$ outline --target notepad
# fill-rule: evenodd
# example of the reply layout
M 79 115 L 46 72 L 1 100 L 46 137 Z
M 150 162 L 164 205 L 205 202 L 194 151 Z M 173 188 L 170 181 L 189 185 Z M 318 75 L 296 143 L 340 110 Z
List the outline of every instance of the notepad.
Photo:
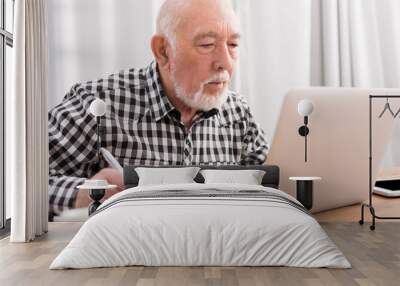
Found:
M 102 155 L 111 168 L 115 169 L 121 173 L 122 175 L 123 173 L 123 168 L 116 159 L 108 150 L 104 148 L 100 148 L 100 151 Z

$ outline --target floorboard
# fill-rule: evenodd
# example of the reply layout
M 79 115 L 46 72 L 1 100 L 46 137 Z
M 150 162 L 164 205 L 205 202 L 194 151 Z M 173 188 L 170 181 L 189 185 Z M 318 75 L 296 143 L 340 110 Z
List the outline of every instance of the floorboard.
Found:
M 357 204 L 351 206 L 343 207 L 336 209 L 322 212 L 314 214 L 314 216 L 318 221 L 323 222 L 357 222 L 360 220 L 361 210 L 361 204 Z M 391 217 L 395 216 L 400 217 L 400 198 L 388 198 L 381 196 L 377 195 L 373 195 L 373 204 L 377 215 L 382 216 L 387 216 Z M 365 210 L 365 221 L 370 222 L 371 220 L 371 216 L 367 208 Z M 379 225 L 380 221 L 377 220 Z
M 361 226 L 354 222 L 333 223 L 321 222 L 322 226 L 331 238 L 345 254 L 354 267 L 348 270 L 332 269 L 313 269 L 278 267 L 135 267 L 80 270 L 48 270 L 50 263 L 70 240 L 80 227 L 82 223 L 49 223 L 49 233 L 29 244 L 10 244 L 7 238 L 0 241 L 0 285 L 69 285 L 134 285 L 138 286 L 157 285 L 177 286 L 182 285 L 236 285 L 240 286 L 255 285 L 378 285 L 392 286 L 400 284 L 399 276 L 400 270 L 400 222 L 379 222 L 376 231 L 370 231 L 367 225 Z

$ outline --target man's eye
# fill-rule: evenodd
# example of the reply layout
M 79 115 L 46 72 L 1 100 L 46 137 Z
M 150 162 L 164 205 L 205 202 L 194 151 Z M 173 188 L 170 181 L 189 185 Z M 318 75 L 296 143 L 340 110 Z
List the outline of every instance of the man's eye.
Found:
M 239 45 L 235 43 L 231 43 L 229 44 L 228 44 L 230 48 L 238 48 L 239 46 Z
M 200 47 L 205 48 L 210 48 L 214 47 L 214 44 L 212 43 L 208 44 L 201 44 Z

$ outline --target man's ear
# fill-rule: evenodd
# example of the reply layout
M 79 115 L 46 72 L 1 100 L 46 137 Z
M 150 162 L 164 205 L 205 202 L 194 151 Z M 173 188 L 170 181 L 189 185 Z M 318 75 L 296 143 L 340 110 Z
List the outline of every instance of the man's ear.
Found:
M 152 38 L 151 42 L 151 46 L 153 53 L 154 56 L 157 62 L 160 67 L 167 67 L 167 66 L 170 62 L 169 56 L 167 50 L 169 46 L 167 41 L 166 38 L 160 35 L 154 35 Z

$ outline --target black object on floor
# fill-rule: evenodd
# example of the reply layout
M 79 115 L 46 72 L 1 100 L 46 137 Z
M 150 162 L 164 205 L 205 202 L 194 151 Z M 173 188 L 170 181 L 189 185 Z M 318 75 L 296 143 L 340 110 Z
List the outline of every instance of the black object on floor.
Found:
M 375 195 L 376 194 L 387 197 L 392 198 L 396 197 L 400 197 L 400 179 L 393 179 L 391 180 L 380 180 L 375 183 L 375 186 L 373 191 Z

